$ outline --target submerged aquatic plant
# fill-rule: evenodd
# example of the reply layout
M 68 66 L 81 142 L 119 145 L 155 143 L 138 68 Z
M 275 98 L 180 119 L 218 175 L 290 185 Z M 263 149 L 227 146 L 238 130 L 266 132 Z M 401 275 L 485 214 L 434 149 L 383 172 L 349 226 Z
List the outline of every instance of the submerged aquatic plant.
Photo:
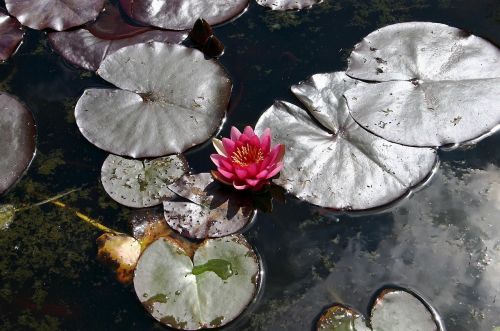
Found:
M 265 129 L 260 137 L 256 135 L 251 127 L 247 126 L 242 133 L 236 128 L 232 126 L 230 138 L 223 138 L 222 141 L 214 138 L 213 143 L 218 154 L 212 154 L 211 159 L 217 167 L 217 171 L 212 171 L 213 178 L 225 184 L 234 186 L 237 190 L 244 190 L 249 189 L 255 191 L 259 190 L 270 183 L 269 179 L 273 177 L 279 173 L 283 167 L 282 161 L 285 150 L 285 145 L 279 144 L 271 148 L 271 138 L 270 129 Z

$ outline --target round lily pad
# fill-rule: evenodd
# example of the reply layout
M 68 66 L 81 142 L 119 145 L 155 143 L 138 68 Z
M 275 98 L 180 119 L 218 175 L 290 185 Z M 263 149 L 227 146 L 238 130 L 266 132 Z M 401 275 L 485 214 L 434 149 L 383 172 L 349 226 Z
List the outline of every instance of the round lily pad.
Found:
M 2 157 L 0 159 L 0 195 L 3 194 L 19 180 L 30 164 L 35 154 L 36 142 L 36 131 L 34 119 L 30 111 L 27 110 L 24 105 L 8 94 L 0 92 L 0 154 Z
M 316 4 L 323 2 L 323 0 L 256 0 L 259 5 L 267 7 L 273 10 L 283 11 L 286 10 L 297 10 L 309 8 Z
M 354 49 L 349 59 L 348 75 L 360 79 L 381 82 L 352 89 L 345 94 L 351 114 L 358 123 L 368 130 L 390 141 L 413 146 L 438 146 L 464 143 L 472 140 L 476 141 L 500 127 L 500 49 L 483 39 L 459 29 L 436 23 L 410 22 L 387 26 L 368 35 Z
M 370 327 L 368 327 L 363 316 L 354 310 L 340 304 L 336 304 L 325 311 L 317 322 L 317 331 L 346 331 L 350 330 L 365 331 L 373 330 L 374 331 L 443 331 L 444 328 L 440 319 L 434 309 L 421 298 L 411 291 L 401 288 L 386 288 L 381 291 L 375 299 L 371 308 Z
M 200 51 L 182 46 L 154 42 L 124 47 L 106 57 L 97 72 L 100 76 L 122 89 L 87 89 L 76 104 L 75 113 L 76 121 L 83 135 L 96 146 L 115 154 L 135 157 L 154 157 L 182 152 L 207 140 L 221 125 L 230 98 L 232 83 L 224 69 L 214 60 L 206 60 Z
M 86 1 L 77 0 L 5 0 L 6 7 L 10 14 L 14 16 L 24 25 L 34 29 L 41 30 L 47 28 L 60 31 L 73 27 L 78 26 L 95 19 L 103 8 L 104 4 L 104 0 L 84 0 Z
M 119 0 L 123 9 L 130 17 L 139 22 L 157 27 L 174 30 L 182 30 L 191 29 L 198 18 L 202 17 L 211 25 L 222 23 L 231 20 L 244 12 L 248 5 L 249 0 L 213 0 L 209 1 L 203 0 L 180 0 L 166 1 L 144 0 Z
M 251 221 L 254 215 L 254 211 L 252 201 L 249 196 L 242 192 L 237 191 L 220 184 L 212 179 L 212 176 L 208 173 L 185 176 L 178 181 L 168 186 L 172 191 L 189 201 L 166 201 L 163 203 L 165 214 L 165 218 L 170 226 L 184 236 L 193 238 L 222 237 L 239 231 Z
M 150 160 L 135 160 L 123 158 L 115 155 L 109 155 L 104 162 L 101 172 L 101 180 L 104 188 L 111 198 L 121 204 L 131 207 L 140 208 L 149 207 L 161 204 L 161 202 L 175 195 L 166 187 L 184 175 L 188 169 L 186 160 L 181 155 L 173 155 Z
M 20 23 L 15 19 L 11 17 L 0 12 L 0 61 L 5 61 L 16 51 L 23 39 L 24 32 Z
M 308 80 L 292 87 L 292 92 L 307 106 L 308 112 L 292 104 L 278 101 L 262 115 L 257 124 L 256 131 L 260 133 L 266 128 L 271 128 L 273 142 L 286 145 L 285 161 L 280 177 L 273 181 L 299 198 L 320 206 L 344 210 L 362 210 L 383 206 L 405 195 L 416 185 L 429 176 L 438 161 L 435 149 L 410 147 L 391 143 L 372 134 L 358 125 L 349 114 L 343 95 L 345 91 L 357 85 L 361 86 L 366 84 L 349 78 L 342 72 L 314 75 Z
M 258 257 L 243 237 L 238 235 L 215 239 L 208 239 L 202 243 L 191 258 L 175 241 L 168 238 L 160 238 L 149 246 L 143 253 L 140 258 L 135 272 L 134 285 L 137 296 L 151 315 L 157 320 L 170 327 L 185 330 L 196 330 L 202 328 L 213 328 L 222 326 L 239 316 L 250 303 L 254 297 L 258 288 L 260 265 Z

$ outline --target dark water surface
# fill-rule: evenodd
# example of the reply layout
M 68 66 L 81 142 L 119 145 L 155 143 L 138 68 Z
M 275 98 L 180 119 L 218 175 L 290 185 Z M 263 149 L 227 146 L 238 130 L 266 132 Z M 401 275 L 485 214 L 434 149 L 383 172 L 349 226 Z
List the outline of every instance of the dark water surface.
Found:
M 355 217 L 331 212 L 290 198 L 284 203 L 276 203 L 271 214 L 260 213 L 255 223 L 245 234 L 263 257 L 266 268 L 265 285 L 259 299 L 243 317 L 224 329 L 233 330 L 311 330 L 321 310 L 334 302 L 349 304 L 365 314 L 373 293 L 387 283 L 406 286 L 421 294 L 441 315 L 449 331 L 493 331 L 500 323 L 500 136 L 498 132 L 471 149 L 440 152 L 441 166 L 429 184 L 394 207 L 381 213 Z M 216 34 L 227 46 L 221 61 L 235 81 L 231 109 L 222 134 L 227 135 L 230 126 L 254 125 L 259 116 L 276 98 L 298 103 L 289 91 L 289 87 L 315 73 L 343 70 L 351 48 L 372 30 L 391 23 L 416 20 L 446 23 L 500 43 L 500 3 L 496 1 L 387 1 L 331 1 L 307 11 L 275 14 L 252 3 L 247 13 L 235 21 L 216 29 Z M 47 205 L 18 214 L 10 229 L 0 233 L 0 330 L 159 330 L 164 329 L 147 314 L 135 296 L 133 288 L 120 285 L 106 268 L 95 260 L 98 231 L 75 218 L 70 212 Z M 51 51 L 44 33 L 29 30 L 19 53 L 0 66 L 0 89 L 17 96 L 33 110 L 38 126 L 38 154 L 28 173 L 12 192 L 0 199 L 0 203 L 31 203 L 72 188 L 84 187 L 64 200 L 72 206 L 118 230 L 127 231 L 132 210 L 117 204 L 108 197 L 99 182 L 100 168 L 107 154 L 88 143 L 79 132 L 74 122 L 73 109 L 84 88 L 108 85 L 95 75 L 73 68 Z M 193 172 L 207 171 L 212 167 L 208 159 L 213 147 L 205 145 L 187 153 Z

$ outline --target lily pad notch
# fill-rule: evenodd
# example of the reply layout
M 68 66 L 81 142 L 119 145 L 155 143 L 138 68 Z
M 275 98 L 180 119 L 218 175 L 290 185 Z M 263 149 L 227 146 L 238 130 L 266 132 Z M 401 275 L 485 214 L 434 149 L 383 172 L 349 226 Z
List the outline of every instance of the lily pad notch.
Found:
M 219 129 L 227 109 L 231 93 L 232 83 L 228 75 L 221 65 L 214 60 L 206 60 L 200 51 L 182 46 L 153 42 L 134 45 L 122 48 L 105 58 L 97 72 L 102 78 L 115 85 L 119 89 L 87 89 L 79 100 L 75 108 L 76 122 L 83 135 L 94 145 L 111 153 L 135 158 L 152 157 L 181 153 L 190 148 L 206 141 Z
M 259 288 L 261 261 L 242 235 L 234 235 L 229 237 L 205 240 L 197 249 L 192 257 L 188 256 L 187 252 L 174 241 L 168 238 L 160 238 L 149 246 L 140 257 L 135 273 L 134 286 L 137 296 L 151 315 L 163 324 L 177 329 L 188 330 L 197 330 L 203 328 L 215 328 L 223 326 L 238 317 L 254 299 Z
M 356 45 L 349 59 L 349 64 L 346 74 L 354 78 L 378 83 L 365 85 L 346 91 L 345 95 L 351 114 L 358 123 L 366 129 L 383 138 L 396 143 L 412 146 L 430 147 L 449 146 L 474 143 L 498 130 L 500 126 L 500 49 L 488 41 L 462 30 L 438 23 L 418 22 L 407 22 L 384 27 L 371 33 Z

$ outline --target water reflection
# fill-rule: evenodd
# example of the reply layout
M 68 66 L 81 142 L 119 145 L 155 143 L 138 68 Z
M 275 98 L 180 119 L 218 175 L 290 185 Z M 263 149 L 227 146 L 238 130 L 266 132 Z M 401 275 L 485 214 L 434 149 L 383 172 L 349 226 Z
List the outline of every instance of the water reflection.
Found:
M 416 290 L 434 306 L 443 317 L 448 330 L 490 330 L 499 325 L 500 305 L 497 301 L 500 290 L 500 225 L 497 220 L 500 213 L 500 168 L 492 163 L 484 169 L 459 169 L 448 163 L 444 163 L 431 184 L 386 214 L 353 218 L 346 216 L 336 216 L 322 210 L 316 210 L 313 216 L 301 224 L 287 224 L 291 219 L 274 221 L 288 239 L 286 246 L 279 247 L 285 266 L 270 266 L 268 282 L 276 282 L 273 287 L 279 287 L 280 268 L 288 266 L 286 273 L 293 286 L 269 293 L 266 303 L 253 318 L 250 329 L 281 330 L 308 330 L 323 307 L 337 301 L 350 305 L 365 313 L 372 292 L 387 283 L 401 284 Z M 292 214 L 301 209 L 299 204 L 284 207 Z M 266 252 L 266 258 L 275 259 Z M 261 224 L 269 220 L 261 220 Z

